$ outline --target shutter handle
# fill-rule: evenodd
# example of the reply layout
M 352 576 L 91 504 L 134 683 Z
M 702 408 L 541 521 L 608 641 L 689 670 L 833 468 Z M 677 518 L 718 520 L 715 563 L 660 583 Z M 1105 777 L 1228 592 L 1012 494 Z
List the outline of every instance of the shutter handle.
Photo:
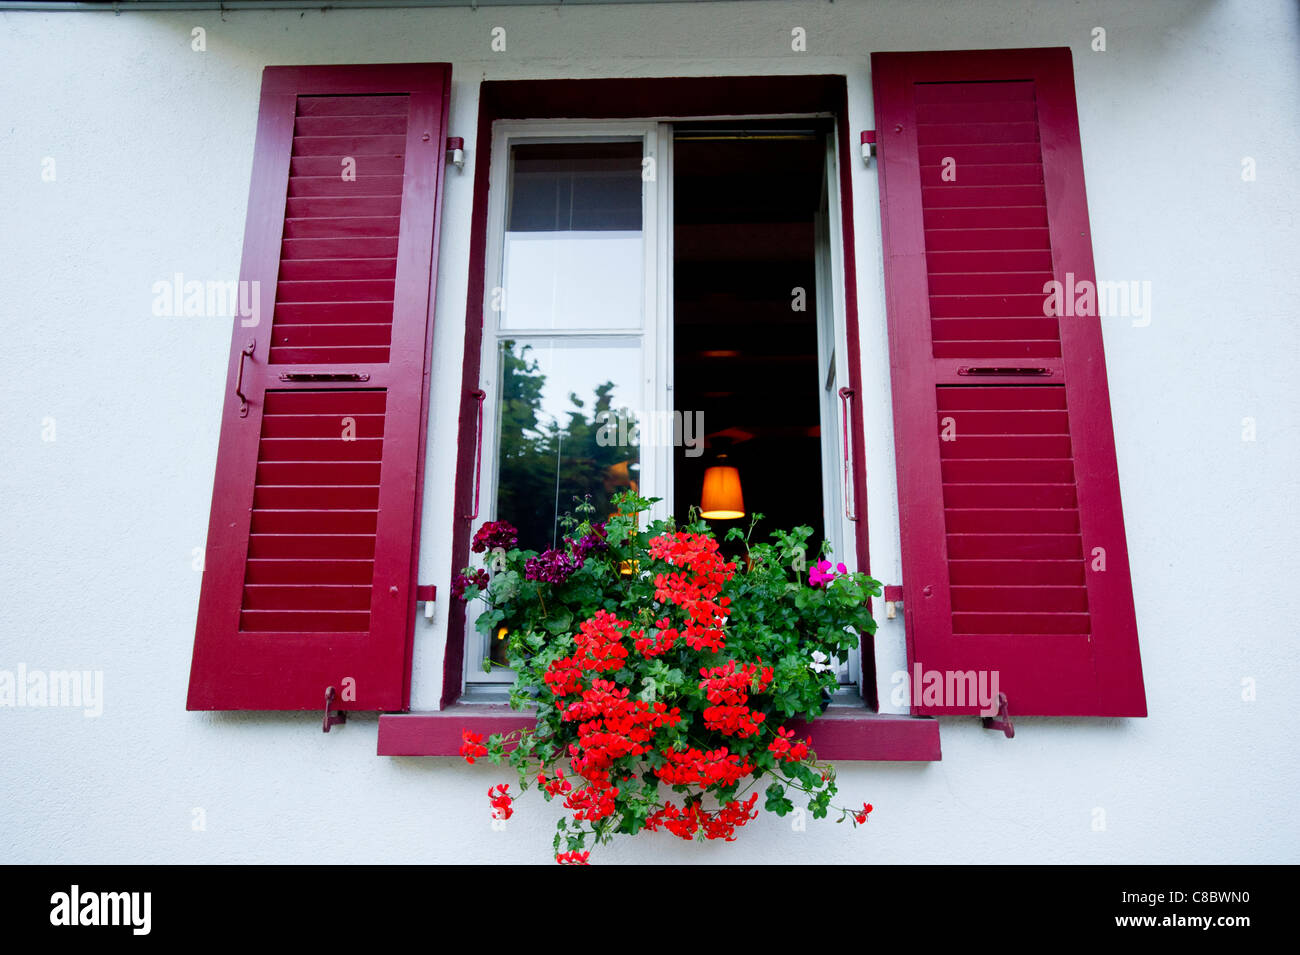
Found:
M 473 508 L 472 513 L 465 515 L 467 519 L 472 521 L 478 517 L 479 508 L 482 438 L 484 406 L 486 393 L 482 388 L 470 393 L 478 402 L 474 464 L 474 485 Z
M 341 710 L 336 713 L 332 713 L 330 708 L 336 696 L 336 690 L 334 686 L 328 686 L 325 693 L 325 704 L 322 730 L 326 733 L 330 732 L 331 727 L 346 723 L 347 712 Z
M 248 411 L 248 398 L 243 392 L 244 359 L 253 357 L 256 341 L 251 339 L 240 354 L 235 393 L 240 400 L 240 418 L 247 417 Z
M 850 431 L 849 427 L 850 409 L 850 400 L 855 393 L 851 388 L 841 387 L 838 392 L 841 401 L 842 413 L 843 438 L 844 494 L 845 516 L 852 521 L 857 521 L 856 504 L 851 508 L 850 503 L 853 468 L 850 444 Z

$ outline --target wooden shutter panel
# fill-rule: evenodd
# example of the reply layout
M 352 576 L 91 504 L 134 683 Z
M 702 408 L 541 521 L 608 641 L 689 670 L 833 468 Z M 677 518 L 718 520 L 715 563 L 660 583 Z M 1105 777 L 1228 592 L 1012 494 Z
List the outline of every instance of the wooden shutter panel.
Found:
M 408 704 L 420 468 L 425 434 L 437 227 L 442 186 L 450 72 L 447 64 L 393 64 L 365 66 L 270 67 L 264 72 L 240 281 L 259 284 L 259 314 L 235 319 L 188 701 L 188 709 L 324 709 L 327 687 L 337 688 L 332 709 L 403 710 Z
M 905 613 L 911 675 L 995 672 L 1012 715 L 1146 715 L 1099 318 L 1094 315 L 1045 314 L 1046 282 L 1095 282 L 1070 52 L 1058 49 L 872 54 L 872 69 L 880 154 L 882 224 L 900 501 Z M 914 713 L 976 713 L 974 702 L 926 701 L 913 683 Z

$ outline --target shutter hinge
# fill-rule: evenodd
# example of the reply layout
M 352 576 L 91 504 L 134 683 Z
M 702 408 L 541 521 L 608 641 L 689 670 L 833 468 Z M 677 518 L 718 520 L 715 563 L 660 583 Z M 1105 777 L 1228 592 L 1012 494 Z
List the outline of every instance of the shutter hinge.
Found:
M 424 616 L 426 620 L 432 622 L 434 615 L 434 603 L 436 599 L 436 585 L 421 585 L 417 586 L 416 595 L 417 602 L 424 602 Z
M 448 137 L 446 140 L 446 151 L 448 159 L 456 166 L 458 170 L 463 170 L 464 162 L 464 139 L 461 137 Z
M 876 155 L 876 134 L 875 130 L 865 130 L 861 132 L 861 145 L 862 157 L 865 165 L 870 166 L 872 158 Z
M 335 713 L 330 712 L 331 705 L 336 695 L 335 687 L 331 686 L 325 690 L 325 698 L 324 715 L 322 731 L 326 733 L 330 732 L 331 727 L 345 723 L 347 715 L 345 711 L 339 711 Z
M 1014 738 L 1014 727 L 1009 716 L 1007 695 L 999 692 L 997 699 L 998 703 L 998 709 L 995 716 L 982 718 L 983 728 L 1002 731 L 1007 738 Z
M 903 605 L 903 593 L 901 585 L 886 585 L 883 589 L 883 595 L 885 606 L 885 611 L 886 619 L 895 619 L 897 616 L 897 609 Z

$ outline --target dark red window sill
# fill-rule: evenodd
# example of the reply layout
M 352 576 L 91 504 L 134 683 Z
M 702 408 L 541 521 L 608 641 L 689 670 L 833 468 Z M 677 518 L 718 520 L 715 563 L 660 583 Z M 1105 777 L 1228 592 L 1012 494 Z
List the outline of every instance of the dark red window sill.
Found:
M 809 728 L 818 758 L 834 761 L 936 761 L 941 759 L 939 724 L 934 718 L 872 713 L 855 708 L 833 707 Z M 485 736 L 530 726 L 533 721 L 529 714 L 512 710 L 506 705 L 457 703 L 441 711 L 380 715 L 377 753 L 382 756 L 458 756 L 462 742 L 462 731 L 467 729 Z M 793 723 L 792 727 L 803 736 L 803 728 Z

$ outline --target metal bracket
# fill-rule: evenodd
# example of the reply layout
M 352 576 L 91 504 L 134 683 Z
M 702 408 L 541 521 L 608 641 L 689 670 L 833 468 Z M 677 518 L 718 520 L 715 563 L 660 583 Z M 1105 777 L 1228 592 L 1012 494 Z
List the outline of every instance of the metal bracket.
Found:
M 883 589 L 883 597 L 885 604 L 885 611 L 886 619 L 895 619 L 897 616 L 897 611 L 903 604 L 903 593 L 901 585 L 886 585 Z
M 865 130 L 861 132 L 861 145 L 862 157 L 865 165 L 870 165 L 872 159 L 876 154 L 876 134 L 875 130 Z
M 449 159 L 456 168 L 463 171 L 464 163 L 464 139 L 461 137 L 448 137 L 446 141 L 446 152 Z
M 1014 727 L 1011 721 L 1008 710 L 1008 700 L 1005 693 L 998 693 L 998 710 L 995 716 L 982 718 L 984 728 L 1002 731 L 1007 738 L 1014 738 Z
M 436 598 L 436 586 L 432 585 L 417 585 L 416 596 L 417 602 L 424 602 L 424 616 L 427 621 L 432 622 L 434 615 L 434 605 Z
M 346 722 L 347 715 L 345 711 L 339 711 L 336 713 L 330 713 L 330 707 L 336 696 L 336 691 L 335 687 L 331 686 L 325 690 L 325 700 L 324 715 L 322 731 L 328 733 L 332 726 L 340 725 Z

